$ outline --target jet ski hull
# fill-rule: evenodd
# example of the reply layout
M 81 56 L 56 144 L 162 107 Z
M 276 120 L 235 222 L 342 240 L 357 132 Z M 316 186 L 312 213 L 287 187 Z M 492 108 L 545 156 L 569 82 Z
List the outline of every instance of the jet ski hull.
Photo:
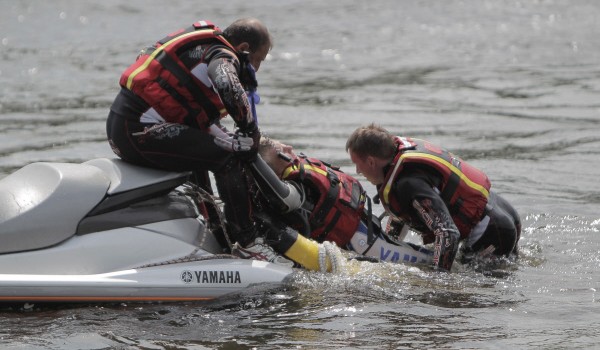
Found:
M 280 285 L 286 281 L 292 273 L 292 269 L 261 261 L 230 258 L 214 258 L 206 260 L 177 263 L 118 271 L 107 273 L 83 275 L 0 274 L 0 302 L 117 302 L 190 301 L 209 300 L 240 292 L 252 287 L 270 288 Z
M 63 163 L 33 163 L 0 180 L 0 302 L 18 302 L 47 301 L 69 302 L 170 301 L 208 300 L 243 291 L 254 286 L 272 287 L 284 283 L 293 272 L 292 268 L 261 261 L 247 260 L 223 254 L 227 249 L 207 227 L 207 219 L 202 213 L 206 193 L 192 183 L 187 182 L 190 173 L 176 173 L 140 167 L 115 159 L 99 158 L 81 164 Z

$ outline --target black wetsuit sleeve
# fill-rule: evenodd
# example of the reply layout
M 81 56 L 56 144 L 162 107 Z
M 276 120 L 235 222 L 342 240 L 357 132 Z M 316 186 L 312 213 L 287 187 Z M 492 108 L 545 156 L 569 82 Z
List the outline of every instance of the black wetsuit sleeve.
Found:
M 234 52 L 224 46 L 216 45 L 208 49 L 206 56 L 206 60 L 208 63 L 208 74 L 226 109 L 238 127 L 244 131 L 248 131 L 254 128 L 253 119 L 249 102 L 243 86 L 239 78 L 240 64 L 238 59 Z
M 277 214 L 279 215 L 299 209 L 302 204 L 303 198 L 300 187 L 296 185 L 292 182 L 281 180 L 267 164 L 259 154 L 248 166 L 259 189 L 271 207 L 276 210 Z
M 460 235 L 459 231 L 454 223 L 446 205 L 438 193 L 433 189 L 440 180 L 436 176 L 418 171 L 412 171 L 399 177 L 392 188 L 393 194 L 398 201 L 402 212 L 407 213 L 411 220 L 411 226 L 415 225 L 417 231 L 426 232 L 431 232 L 435 236 L 433 266 L 445 270 L 450 270 L 457 252 Z

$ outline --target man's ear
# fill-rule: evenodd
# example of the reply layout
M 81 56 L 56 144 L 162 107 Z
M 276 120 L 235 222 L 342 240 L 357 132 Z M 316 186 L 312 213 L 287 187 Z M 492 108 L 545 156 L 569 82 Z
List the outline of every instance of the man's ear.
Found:
M 235 47 L 238 52 L 249 51 L 250 46 L 247 42 L 243 42 L 235 46 Z
M 382 168 L 385 166 L 385 161 L 381 159 L 374 156 L 367 156 L 367 163 L 368 165 L 371 169 Z
M 370 156 L 367 156 L 366 160 L 369 167 L 372 168 L 376 165 L 376 159 L 372 156 L 368 155 Z

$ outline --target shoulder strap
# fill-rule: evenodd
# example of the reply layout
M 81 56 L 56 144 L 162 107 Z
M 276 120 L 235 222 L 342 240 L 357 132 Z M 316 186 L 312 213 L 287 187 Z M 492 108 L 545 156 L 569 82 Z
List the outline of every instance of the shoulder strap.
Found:
M 370 197 L 367 196 L 367 248 L 360 254 L 365 255 L 371 249 L 376 240 L 376 237 L 374 233 L 372 219 L 372 206 Z

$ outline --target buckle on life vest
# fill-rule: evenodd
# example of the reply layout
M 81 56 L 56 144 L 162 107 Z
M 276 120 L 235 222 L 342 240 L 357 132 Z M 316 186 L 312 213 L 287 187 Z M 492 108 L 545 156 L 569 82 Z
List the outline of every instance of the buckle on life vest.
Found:
M 380 198 L 379 193 L 378 193 L 374 195 L 372 199 L 373 202 L 377 204 L 380 204 L 381 202 Z
M 333 186 L 337 186 L 341 182 L 338 176 L 329 168 L 327 168 L 328 177 L 331 185 L 333 188 Z
M 192 24 L 193 26 L 196 30 L 210 28 L 210 29 L 214 29 L 216 26 L 210 21 L 200 20 Z
M 136 59 L 137 60 L 141 57 L 143 56 L 150 55 L 157 49 L 156 46 L 147 46 L 140 50 L 140 51 Z

